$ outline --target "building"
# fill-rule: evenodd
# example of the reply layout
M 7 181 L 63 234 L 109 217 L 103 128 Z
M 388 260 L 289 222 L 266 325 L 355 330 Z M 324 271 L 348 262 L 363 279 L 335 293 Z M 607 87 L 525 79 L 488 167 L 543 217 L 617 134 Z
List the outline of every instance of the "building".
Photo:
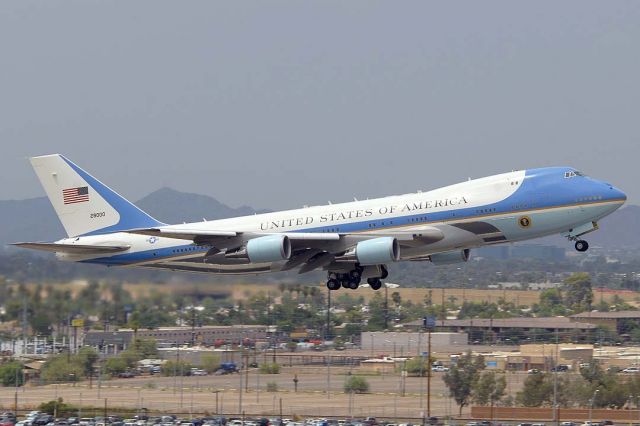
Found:
M 483 353 L 486 367 L 490 369 L 517 371 L 526 371 L 530 369 L 537 369 L 543 371 L 549 371 L 554 365 L 567 365 L 576 372 L 580 364 L 590 362 L 594 355 L 594 350 L 593 345 L 564 344 L 530 344 L 520 345 L 518 352 L 501 352 Z
M 586 312 L 575 314 L 570 317 L 572 321 L 578 321 L 592 324 L 595 326 L 605 327 L 620 334 L 626 333 L 633 326 L 640 327 L 640 311 L 619 311 L 615 312 Z
M 372 355 L 386 354 L 394 357 L 413 356 L 419 355 L 427 351 L 428 343 L 428 337 L 427 333 L 421 332 L 361 332 L 361 348 L 372 352 Z M 431 344 L 434 352 L 445 346 L 460 345 L 468 345 L 468 335 L 463 332 L 432 332 L 431 335 Z
M 471 343 L 516 343 L 522 341 L 533 341 L 547 339 L 557 331 L 564 338 L 568 336 L 576 340 L 589 336 L 591 332 L 597 328 L 594 324 L 574 320 L 564 317 L 521 317 L 517 318 L 487 319 L 454 319 L 436 320 L 435 330 L 456 333 L 466 333 L 469 337 Z M 423 327 L 422 320 L 404 323 L 403 327 L 416 330 Z
M 84 345 L 91 346 L 110 353 L 116 353 L 126 348 L 134 337 L 155 339 L 160 346 L 189 344 L 193 342 L 198 345 L 211 346 L 220 341 L 230 344 L 237 344 L 246 339 L 251 341 L 264 340 L 267 335 L 268 326 L 258 325 L 238 325 L 234 326 L 215 326 L 189 327 L 163 327 L 155 329 L 139 329 L 135 331 L 131 329 L 121 329 L 117 331 L 109 331 L 89 330 L 84 337 Z

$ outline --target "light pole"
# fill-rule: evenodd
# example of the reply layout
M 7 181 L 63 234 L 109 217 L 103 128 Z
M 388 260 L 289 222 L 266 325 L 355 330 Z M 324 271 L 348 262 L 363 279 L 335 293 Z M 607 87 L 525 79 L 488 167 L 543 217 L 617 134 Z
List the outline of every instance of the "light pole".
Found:
M 592 421 L 592 413 L 595 400 L 596 397 L 599 391 L 599 389 L 596 389 L 592 397 L 590 402 L 589 415 L 589 424 L 590 426 L 593 424 Z

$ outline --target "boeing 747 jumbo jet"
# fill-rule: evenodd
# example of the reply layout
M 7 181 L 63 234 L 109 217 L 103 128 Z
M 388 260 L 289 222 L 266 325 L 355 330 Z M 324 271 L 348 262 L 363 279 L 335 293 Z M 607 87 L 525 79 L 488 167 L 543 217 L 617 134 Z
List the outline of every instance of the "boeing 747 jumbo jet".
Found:
M 39 242 L 15 243 L 19 247 L 55 252 L 58 259 L 111 266 L 135 266 L 181 271 L 227 274 L 249 274 L 293 270 L 304 273 L 319 269 L 327 270 L 327 286 L 331 291 L 343 288 L 357 289 L 363 279 L 375 290 L 381 288 L 382 280 L 388 276 L 387 265 L 400 261 L 429 261 L 437 265 L 468 261 L 471 248 L 525 240 L 560 233 L 575 243 L 576 250 L 583 252 L 589 248 L 581 236 L 598 229 L 597 221 L 618 209 L 626 201 L 626 195 L 611 184 L 591 178 L 571 167 L 554 167 L 516 171 L 468 181 L 430 191 L 234 218 L 172 225 L 160 222 L 138 208 L 62 155 L 48 155 L 29 159 L 69 237 L 51 243 Z

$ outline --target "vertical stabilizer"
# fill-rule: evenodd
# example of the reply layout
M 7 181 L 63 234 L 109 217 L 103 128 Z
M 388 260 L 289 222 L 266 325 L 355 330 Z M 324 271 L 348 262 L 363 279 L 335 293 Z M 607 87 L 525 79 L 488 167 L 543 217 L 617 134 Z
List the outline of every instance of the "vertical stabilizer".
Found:
M 55 210 L 67 233 L 71 237 L 115 232 L 138 228 L 156 227 L 164 224 L 153 218 L 63 156 L 58 154 L 30 158 L 30 161 Z

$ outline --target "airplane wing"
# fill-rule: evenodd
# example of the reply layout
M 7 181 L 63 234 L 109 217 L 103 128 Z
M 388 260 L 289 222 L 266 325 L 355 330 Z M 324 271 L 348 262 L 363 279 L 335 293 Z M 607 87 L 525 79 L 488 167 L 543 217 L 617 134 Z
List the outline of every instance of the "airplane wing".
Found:
M 237 237 L 242 237 L 246 240 L 268 235 L 285 235 L 293 242 L 315 241 L 322 242 L 337 241 L 350 237 L 361 240 L 366 239 L 389 236 L 397 238 L 400 243 L 415 241 L 425 244 L 442 240 L 445 234 L 439 229 L 432 226 L 418 226 L 409 230 L 395 231 L 380 231 L 373 233 L 344 233 L 304 232 L 265 233 L 259 232 L 241 232 L 222 230 L 204 230 L 166 227 L 130 230 L 129 233 L 185 240 L 190 240 L 197 244 L 211 244 L 215 245 L 216 241 Z M 308 246 L 314 246 L 311 242 Z
M 197 244 L 202 244 L 213 243 L 217 240 L 243 236 L 248 239 L 275 234 L 273 233 L 251 233 L 231 231 L 203 230 L 188 229 L 182 228 L 179 229 L 166 227 L 168 228 L 159 228 L 139 229 L 126 231 L 130 233 L 185 240 L 191 240 Z M 334 233 L 281 233 L 290 239 L 296 241 L 312 240 L 321 241 L 334 241 L 340 239 L 340 234 Z
M 63 253 L 76 254 L 80 255 L 85 254 L 104 254 L 115 253 L 128 250 L 131 247 L 127 245 L 114 246 L 94 245 L 66 244 L 49 243 L 35 242 L 20 242 L 11 244 L 12 245 L 25 248 L 50 252 Z

